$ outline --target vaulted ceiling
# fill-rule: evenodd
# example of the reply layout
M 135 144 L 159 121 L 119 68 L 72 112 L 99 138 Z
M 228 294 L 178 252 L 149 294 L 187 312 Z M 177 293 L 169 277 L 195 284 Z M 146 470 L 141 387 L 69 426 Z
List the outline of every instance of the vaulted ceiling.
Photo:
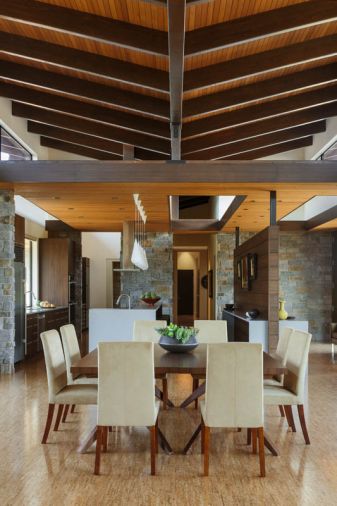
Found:
M 173 159 L 234 159 L 249 160 L 311 145 L 314 135 L 325 130 L 325 119 L 337 115 L 337 2 L 333 0 L 296 1 L 288 0 L 229 1 L 223 0 L 109 0 L 102 2 L 88 2 L 84 0 L 0 0 L 0 95 L 13 100 L 13 114 L 28 120 L 28 130 L 40 136 L 42 145 L 102 160 L 118 160 L 126 156 L 127 146 L 135 147 L 128 155 L 140 160 Z

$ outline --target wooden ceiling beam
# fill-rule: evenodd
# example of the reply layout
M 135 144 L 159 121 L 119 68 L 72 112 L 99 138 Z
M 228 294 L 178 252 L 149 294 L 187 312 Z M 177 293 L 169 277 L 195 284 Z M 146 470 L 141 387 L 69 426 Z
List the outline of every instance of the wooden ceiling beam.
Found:
M 119 160 L 123 159 L 119 156 L 111 153 L 93 149 L 92 148 L 55 139 L 41 136 L 40 140 L 40 144 L 45 147 L 52 148 L 58 150 L 91 158 L 99 160 Z
M 247 196 L 245 195 L 237 195 L 233 200 L 219 221 L 217 226 L 218 230 L 221 230 L 227 223 L 229 221 L 245 200 Z
M 169 63 L 170 102 L 170 117 L 171 139 L 171 156 L 172 160 L 181 160 L 181 140 L 182 118 L 183 85 L 184 65 L 185 22 L 186 12 L 186 0 L 167 0 L 168 20 Z
M 204 134 L 208 132 L 216 131 L 242 124 L 247 124 L 256 121 L 278 116 L 296 111 L 304 110 L 308 108 L 326 104 L 337 100 L 337 86 L 333 85 L 325 88 L 298 94 L 291 96 L 241 108 L 240 109 L 231 111 L 189 122 L 184 125 L 183 132 L 183 139 Z
M 142 26 L 120 21 L 107 17 L 92 14 L 78 10 L 62 7 L 48 3 L 32 0 L 1 0 L 0 5 L 0 16 L 17 22 L 67 33 L 96 41 L 145 52 L 165 57 L 168 53 L 167 36 L 166 32 L 147 28 Z
M 145 133 L 149 135 L 169 139 L 169 127 L 167 123 L 150 118 L 146 118 L 110 108 L 78 100 L 76 100 L 30 88 L 2 82 L 0 77 L 0 96 L 28 104 L 74 115 L 88 119 L 121 127 L 124 129 Z
M 337 3 L 333 0 L 311 0 L 313 1 L 299 3 L 271 10 L 248 16 L 235 19 L 222 23 L 215 24 L 195 30 L 191 31 L 186 34 L 186 40 L 185 55 L 190 56 L 220 49 L 281 33 L 301 29 L 337 19 Z
M 79 118 L 62 113 L 24 104 L 22 103 L 12 102 L 12 115 L 39 122 L 85 133 L 99 137 L 113 140 L 117 142 L 136 145 L 135 146 L 167 154 L 170 150 L 170 146 L 169 141 L 164 139 L 151 137 L 140 133 L 118 128 L 108 124 L 100 123 L 83 118 Z
M 322 120 L 317 122 L 266 134 L 231 143 L 221 146 L 191 153 L 186 155 L 186 159 L 205 160 L 209 160 L 220 159 L 224 157 L 267 146 L 308 136 L 323 132 L 326 130 L 326 121 Z
M 197 98 L 191 99 L 184 102 L 184 111 L 186 116 L 192 116 L 199 113 L 208 112 L 210 109 L 215 110 L 224 110 L 231 107 L 245 104 L 262 99 L 266 99 L 287 93 L 299 90 L 307 90 L 314 86 L 337 82 L 337 63 L 333 63 L 326 65 L 298 72 L 292 74 L 265 80 L 250 84 L 233 88 L 216 93 L 203 95 Z
M 331 56 L 336 56 L 337 34 L 327 36 L 309 40 L 303 42 L 282 47 L 250 55 L 195 69 L 185 72 L 184 79 L 184 92 L 216 85 L 244 78 L 306 62 L 314 61 Z
M 169 119 L 169 104 L 167 101 L 141 94 L 131 92 L 102 84 L 43 70 L 28 66 L 0 60 L 0 78 L 9 79 L 14 82 L 20 84 L 26 84 L 38 86 L 46 90 L 52 90 L 69 94 L 85 99 L 89 99 L 94 100 L 102 104 L 114 105 L 120 107 L 129 112 L 137 111 L 165 119 Z
M 228 157 L 222 157 L 223 160 L 227 159 L 234 160 L 254 160 L 262 158 L 276 154 L 282 153 L 309 146 L 313 145 L 313 137 L 311 136 L 306 137 L 282 143 L 264 147 L 235 155 L 232 155 Z
M 18 35 L 0 31 L 0 52 L 14 55 L 36 61 L 54 65 L 59 67 L 87 73 L 92 75 L 101 77 L 168 93 L 169 89 L 169 79 L 168 72 L 123 61 L 97 54 L 84 51 Z
M 307 230 L 311 230 L 317 227 L 333 220 L 337 218 L 337 206 L 333 206 L 333 207 L 323 212 L 304 222 L 304 228 Z
M 183 157 L 190 153 L 218 146 L 245 139 L 302 125 L 325 119 L 337 115 L 337 101 L 326 105 L 314 107 L 291 113 L 282 115 L 277 117 L 277 122 L 274 117 L 251 123 L 246 124 L 230 128 L 210 134 L 188 139 L 182 142 Z

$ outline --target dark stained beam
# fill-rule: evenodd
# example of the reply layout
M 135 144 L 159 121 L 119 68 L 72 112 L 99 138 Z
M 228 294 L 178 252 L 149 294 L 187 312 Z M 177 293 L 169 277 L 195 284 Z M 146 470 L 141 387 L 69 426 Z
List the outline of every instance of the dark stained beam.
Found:
M 285 32 L 287 32 L 333 20 L 337 18 L 337 3 L 333 0 L 312 0 L 312 1 L 295 4 L 284 7 L 263 12 L 257 14 L 239 18 L 222 23 L 201 28 L 187 33 L 185 54 L 189 56 L 223 48 Z
M 211 134 L 189 139 L 182 142 L 183 155 L 185 156 L 189 153 L 226 144 L 233 142 L 290 128 L 325 119 L 337 115 L 337 101 L 326 105 L 314 107 L 291 113 L 278 116 L 276 121 L 274 117 L 255 122 L 226 129 Z
M 219 231 L 220 230 L 224 227 L 234 214 L 239 208 L 246 198 L 246 196 L 244 195 L 239 195 L 234 198 L 234 199 L 219 221 L 217 226 Z
M 304 228 L 307 230 L 311 230 L 317 227 L 335 219 L 337 219 L 337 206 L 333 206 L 333 207 L 323 212 L 304 222 Z
M 209 160 L 220 159 L 223 157 L 245 152 L 254 149 L 256 149 L 283 142 L 323 132 L 326 130 L 326 120 L 319 121 L 296 127 L 278 131 L 267 134 L 254 137 L 240 141 L 234 142 L 221 146 L 191 153 L 186 155 L 186 159 L 203 160 Z
M 84 51 L 18 35 L 0 31 L 0 52 L 27 58 L 36 61 L 55 65 L 62 68 L 66 68 L 77 71 L 89 73 L 92 75 L 106 78 L 165 92 L 169 92 L 169 80 L 167 72 L 111 58 L 98 54 Z
M 276 191 L 270 191 L 270 225 L 276 225 L 277 217 L 277 200 Z
M 301 63 L 319 60 L 336 54 L 337 39 L 337 35 L 331 35 L 322 37 L 254 54 L 195 69 L 185 72 L 184 79 L 184 91 L 189 91 L 223 83 L 274 70 L 292 66 Z
M 185 138 L 203 134 L 214 131 L 249 123 L 253 121 L 264 119 L 295 111 L 308 108 L 335 101 L 337 100 L 337 86 L 333 85 L 320 89 L 273 100 L 254 105 L 249 105 L 238 110 L 230 111 L 189 122 L 184 125 L 183 136 Z
M 157 151 L 163 153 L 169 153 L 170 148 L 169 141 L 163 139 L 151 137 L 140 133 L 118 128 L 110 125 L 72 116 L 65 114 L 21 103 L 13 102 L 12 107 L 12 115 L 39 122 L 85 133 L 112 140 L 122 143 L 130 144 L 153 151 Z
M 219 221 L 215 219 L 181 219 L 177 220 L 171 220 L 171 231 L 194 231 L 198 232 L 207 231 L 218 231 L 219 229 L 218 227 Z
M 129 112 L 134 111 L 142 112 L 166 119 L 169 119 L 169 104 L 167 101 L 152 97 L 127 91 L 101 84 L 52 72 L 42 70 L 27 66 L 0 60 L 0 77 L 7 79 L 19 84 L 26 84 L 38 86 L 46 90 L 53 90 L 62 92 L 86 99 L 91 99 L 96 101 L 103 105 L 115 105 L 121 107 Z
M 89 103 L 79 100 L 41 91 L 37 89 L 30 89 L 27 87 L 19 86 L 9 83 L 2 82 L 0 77 L 0 96 L 6 97 L 17 101 L 52 110 L 71 114 L 100 122 L 105 123 L 132 130 L 169 139 L 169 130 L 168 123 L 151 118 L 147 118 L 137 115 L 128 113 L 93 103 Z
M 306 90 L 313 86 L 331 84 L 337 80 L 337 63 L 330 64 L 271 79 L 267 79 L 259 82 L 226 90 L 209 95 L 204 95 L 197 98 L 188 100 L 184 102 L 184 113 L 193 115 L 195 111 L 208 111 L 210 107 L 215 108 L 215 110 L 224 110 L 231 107 L 245 104 L 262 99 L 266 99 L 290 92 L 297 91 Z
M 168 55 L 167 36 L 165 32 L 127 23 L 110 18 L 96 15 L 77 10 L 62 7 L 33 0 L 1 0 L 0 5 L 0 17 L 18 22 L 68 33 L 108 44 L 115 45 L 159 55 Z
M 99 160 L 121 160 L 121 157 L 114 155 L 110 153 L 97 150 L 87 147 L 83 146 L 46 137 L 41 137 L 40 142 L 41 146 L 52 148 L 58 150 L 91 158 Z
M 170 101 L 170 116 L 171 138 L 171 156 L 172 160 L 181 160 L 181 139 L 182 117 L 183 84 L 184 64 L 185 23 L 186 11 L 186 0 L 167 0 L 168 18 L 169 65 Z
M 262 148 L 231 156 L 228 157 L 228 159 L 235 160 L 253 160 L 293 150 L 313 145 L 313 137 L 307 137 L 269 146 Z

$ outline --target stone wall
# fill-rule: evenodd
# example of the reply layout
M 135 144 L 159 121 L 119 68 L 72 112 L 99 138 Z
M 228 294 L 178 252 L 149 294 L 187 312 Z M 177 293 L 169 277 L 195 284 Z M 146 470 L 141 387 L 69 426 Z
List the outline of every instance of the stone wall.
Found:
M 163 314 L 169 314 L 172 318 L 173 286 L 173 238 L 172 234 L 164 233 L 157 234 L 147 233 L 145 245 L 149 268 L 147 271 L 133 272 L 122 272 L 121 277 L 121 291 L 131 295 L 131 301 L 133 304 L 138 302 L 141 296 L 144 291 L 154 291 L 161 296 L 163 305 Z
M 14 372 L 14 368 L 15 324 L 15 288 L 14 265 L 14 222 L 15 218 L 14 197 L 13 192 L 0 190 L 0 373 L 10 374 Z

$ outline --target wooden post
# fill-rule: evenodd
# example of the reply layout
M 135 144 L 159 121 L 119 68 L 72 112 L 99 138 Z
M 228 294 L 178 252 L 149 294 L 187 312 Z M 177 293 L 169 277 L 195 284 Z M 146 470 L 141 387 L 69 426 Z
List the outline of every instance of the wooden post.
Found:
M 276 191 L 270 191 L 270 225 L 276 225 Z

